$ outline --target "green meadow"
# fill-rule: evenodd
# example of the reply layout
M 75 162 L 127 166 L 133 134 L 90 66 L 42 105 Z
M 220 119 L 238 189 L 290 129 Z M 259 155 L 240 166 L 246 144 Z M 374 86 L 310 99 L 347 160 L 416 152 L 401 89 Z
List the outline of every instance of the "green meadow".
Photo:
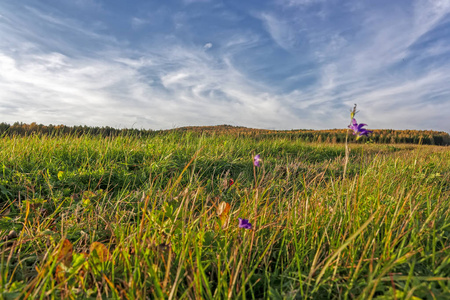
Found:
M 217 135 L 172 132 L 145 138 L 130 136 L 105 137 L 85 135 L 52 136 L 40 135 L 2 137 L 0 152 L 0 299 L 322 299 L 450 299 L 450 152 L 448 147 L 398 144 L 392 145 L 350 143 L 347 157 L 344 144 L 310 143 L 279 137 L 256 139 L 249 136 Z M 240 228 L 238 218 L 249 219 L 252 229 Z M 261 154 L 261 167 L 254 167 L 253 156 Z

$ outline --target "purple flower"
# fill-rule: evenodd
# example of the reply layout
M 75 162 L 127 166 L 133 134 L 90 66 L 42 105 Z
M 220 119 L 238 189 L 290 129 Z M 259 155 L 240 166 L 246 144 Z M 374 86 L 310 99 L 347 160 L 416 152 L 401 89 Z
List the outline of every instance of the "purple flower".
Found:
M 261 159 L 259 154 L 257 154 L 254 158 L 254 166 L 259 167 L 260 167 L 260 162 L 263 160 Z
M 238 218 L 239 220 L 239 228 L 252 229 L 252 226 L 247 219 Z
M 366 126 L 368 125 L 363 123 L 358 124 L 355 118 L 352 118 L 352 124 L 348 126 L 349 128 L 353 130 L 353 135 L 359 134 L 358 135 L 357 139 L 358 139 L 362 136 L 368 136 L 368 135 L 373 132 L 363 128 L 361 127 Z

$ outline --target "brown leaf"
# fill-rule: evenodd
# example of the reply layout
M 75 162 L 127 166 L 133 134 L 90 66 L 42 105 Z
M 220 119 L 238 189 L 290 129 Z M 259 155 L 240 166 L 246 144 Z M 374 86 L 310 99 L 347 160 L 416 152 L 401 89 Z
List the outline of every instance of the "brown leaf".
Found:
M 71 243 L 68 239 L 67 239 L 65 239 L 59 251 L 58 256 L 58 262 L 62 263 L 67 267 L 71 266 L 72 260 L 73 247 Z
M 59 283 L 63 282 L 65 279 L 65 267 L 59 264 L 56 266 L 55 277 L 56 281 Z
M 228 225 L 228 214 L 231 208 L 231 205 L 223 201 L 218 205 L 217 209 L 217 213 L 219 217 L 221 222 L 222 228 L 226 228 Z
M 101 262 L 105 262 L 109 260 L 111 255 L 110 255 L 109 251 L 105 245 L 99 242 L 93 242 L 90 247 L 90 252 L 92 253 L 95 251 L 97 254 Z
M 217 214 L 220 218 L 223 215 L 228 215 L 229 210 L 230 212 L 231 206 L 226 202 L 223 201 L 218 205 L 217 210 Z
M 56 267 L 55 273 L 55 277 L 58 283 L 64 282 L 65 278 L 65 273 L 67 268 L 69 268 L 72 262 L 73 246 L 69 240 L 65 239 L 62 244 L 60 249 L 59 250 L 57 260 L 58 260 L 58 264 Z

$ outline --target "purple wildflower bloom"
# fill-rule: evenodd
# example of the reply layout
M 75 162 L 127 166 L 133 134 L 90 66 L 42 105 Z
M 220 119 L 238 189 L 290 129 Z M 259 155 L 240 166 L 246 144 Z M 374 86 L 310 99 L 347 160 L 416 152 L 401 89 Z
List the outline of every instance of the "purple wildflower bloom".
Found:
M 246 219 L 238 218 L 239 220 L 239 227 L 242 228 L 248 229 L 252 229 L 252 224 Z
M 260 162 L 263 160 L 261 159 L 259 154 L 257 154 L 254 158 L 254 166 L 259 167 L 260 167 Z
M 362 136 L 368 136 L 368 135 L 373 132 L 363 128 L 361 127 L 366 126 L 368 125 L 363 123 L 358 124 L 356 120 L 357 119 L 352 118 L 352 124 L 348 126 L 349 128 L 353 130 L 353 135 L 359 134 L 358 135 L 357 139 L 358 139 Z

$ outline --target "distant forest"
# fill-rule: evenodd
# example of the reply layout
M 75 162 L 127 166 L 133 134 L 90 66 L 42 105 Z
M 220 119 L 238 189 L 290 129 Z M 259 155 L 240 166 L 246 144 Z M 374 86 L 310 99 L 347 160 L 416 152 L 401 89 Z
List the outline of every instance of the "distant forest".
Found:
M 227 125 L 209 126 L 195 126 L 183 127 L 167 130 L 127 129 L 117 129 L 109 126 L 103 127 L 76 126 L 54 125 L 45 125 L 33 123 L 29 124 L 21 123 L 17 122 L 12 125 L 2 122 L 0 125 L 0 136 L 26 136 L 35 134 L 42 135 L 56 136 L 67 135 L 79 136 L 83 135 L 116 136 L 125 136 L 148 137 L 158 135 L 171 133 L 215 135 L 220 135 L 224 134 L 231 135 L 251 137 L 257 139 L 277 138 L 298 139 L 308 142 L 344 143 L 349 132 L 349 142 L 356 143 L 361 143 L 370 142 L 384 144 L 395 144 L 399 143 L 433 145 L 450 145 L 450 137 L 447 132 L 427 130 L 407 130 L 375 129 L 369 138 L 364 137 L 357 140 L 355 136 L 346 129 L 314 130 L 307 129 L 285 130 L 277 130 L 255 129 L 243 127 Z

